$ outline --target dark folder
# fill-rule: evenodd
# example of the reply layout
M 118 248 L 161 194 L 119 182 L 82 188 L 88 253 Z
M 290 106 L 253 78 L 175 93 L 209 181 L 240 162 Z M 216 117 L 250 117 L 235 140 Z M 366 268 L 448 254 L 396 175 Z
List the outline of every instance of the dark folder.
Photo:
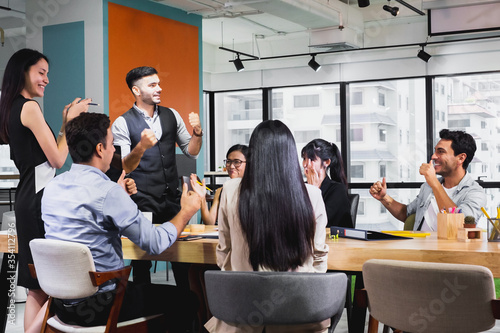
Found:
M 337 235 L 340 237 L 369 241 L 376 240 L 382 240 L 403 239 L 413 239 L 410 237 L 398 236 L 386 233 L 368 230 L 348 228 L 332 226 L 330 230 L 331 235 Z

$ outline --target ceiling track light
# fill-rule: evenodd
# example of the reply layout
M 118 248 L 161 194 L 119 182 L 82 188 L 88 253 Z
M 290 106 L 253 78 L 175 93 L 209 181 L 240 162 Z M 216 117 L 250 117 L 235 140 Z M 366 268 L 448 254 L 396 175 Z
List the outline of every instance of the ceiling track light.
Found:
M 362 8 L 364 7 L 368 7 L 370 5 L 370 1 L 368 0 L 358 0 L 358 6 Z
M 422 49 L 418 52 L 417 57 L 426 62 L 430 61 L 429 60 L 432 56 L 426 52 L 425 53 L 424 46 L 426 45 L 422 45 L 421 48 Z
M 240 58 L 240 56 L 238 52 L 237 57 L 233 62 L 235 67 L 238 73 L 244 70 L 244 66 Z
M 308 66 L 313 69 L 313 70 L 317 72 L 321 67 L 321 66 L 317 61 L 316 63 L 315 58 L 316 54 L 312 54 L 311 56 L 312 56 L 311 60 L 308 62 Z
M 392 14 L 392 16 L 397 16 L 399 13 L 399 8 L 397 7 L 393 7 L 386 5 L 385 6 L 384 4 L 383 9 L 386 11 Z
M 426 14 L 422 11 L 411 5 L 405 1 L 403 0 L 393 0 L 395 1 L 406 7 L 419 14 L 420 15 L 425 16 Z

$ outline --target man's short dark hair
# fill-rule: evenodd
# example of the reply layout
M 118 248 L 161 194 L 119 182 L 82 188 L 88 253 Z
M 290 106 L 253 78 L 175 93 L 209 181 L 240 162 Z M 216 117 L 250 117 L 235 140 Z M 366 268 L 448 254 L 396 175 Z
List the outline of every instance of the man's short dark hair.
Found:
M 90 161 L 96 149 L 97 143 L 102 143 L 106 148 L 106 139 L 110 122 L 109 118 L 107 115 L 100 113 L 82 113 L 67 123 L 65 129 L 66 133 L 66 137 L 70 155 L 72 158 L 74 163 L 85 163 Z
M 451 147 L 454 151 L 454 155 L 456 156 L 460 154 L 465 153 L 466 157 L 462 165 L 465 171 L 472 160 L 474 156 L 476 149 L 476 144 L 474 138 L 469 134 L 463 131 L 451 131 L 447 129 L 442 129 L 439 133 L 441 139 L 448 140 L 452 140 Z
M 155 68 L 146 66 L 141 66 L 143 67 L 138 67 L 131 70 L 127 73 L 126 78 L 126 82 L 130 90 L 132 91 L 132 87 L 136 84 L 136 82 L 144 77 L 150 76 L 156 74 L 157 74 L 157 70 Z

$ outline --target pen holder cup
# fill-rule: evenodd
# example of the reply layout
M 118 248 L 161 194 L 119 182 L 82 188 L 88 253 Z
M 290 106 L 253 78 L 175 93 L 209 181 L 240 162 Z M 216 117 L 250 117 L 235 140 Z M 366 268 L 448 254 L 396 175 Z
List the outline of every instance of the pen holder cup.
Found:
M 488 218 L 487 229 L 487 233 L 488 241 L 495 242 L 500 242 L 500 219 L 498 218 Z
M 446 239 L 450 240 L 457 239 L 457 232 L 458 228 L 463 228 L 464 220 L 464 214 L 462 213 L 444 214 L 446 213 L 438 213 L 437 218 L 437 230 L 439 239 Z

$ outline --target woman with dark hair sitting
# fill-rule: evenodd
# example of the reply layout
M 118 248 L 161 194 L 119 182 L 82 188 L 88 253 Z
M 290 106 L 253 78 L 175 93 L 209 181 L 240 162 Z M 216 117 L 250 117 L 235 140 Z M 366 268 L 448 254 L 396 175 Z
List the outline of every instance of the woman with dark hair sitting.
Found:
M 224 163 L 230 179 L 243 177 L 244 171 L 245 171 L 248 148 L 246 145 L 236 144 L 229 148 L 226 155 L 226 159 Z M 217 223 L 217 219 L 219 206 L 219 202 L 223 187 L 221 187 L 216 190 L 211 207 L 209 210 L 206 201 L 205 192 L 200 193 L 203 201 L 201 211 L 201 218 L 204 224 L 213 225 Z
M 319 188 L 304 183 L 293 137 L 288 127 L 279 120 L 263 122 L 256 127 L 250 139 L 248 160 L 243 178 L 231 179 L 225 183 L 220 203 L 219 216 L 219 243 L 217 247 L 217 261 L 222 270 L 251 271 L 327 272 L 328 247 L 325 243 L 326 237 L 326 212 Z M 263 332 L 263 327 L 235 325 L 212 318 L 205 326 L 209 332 Z M 265 327 L 265 332 L 323 332 L 329 327 L 330 319 L 324 322 L 290 327 Z
M 303 167 L 307 179 L 307 183 L 320 188 L 325 205 L 328 218 L 328 227 L 333 226 L 354 228 L 350 211 L 351 204 L 347 194 L 347 182 L 339 149 L 335 144 L 322 139 L 315 139 L 308 143 L 302 150 L 301 155 L 303 159 Z M 330 177 L 326 174 L 329 170 Z

